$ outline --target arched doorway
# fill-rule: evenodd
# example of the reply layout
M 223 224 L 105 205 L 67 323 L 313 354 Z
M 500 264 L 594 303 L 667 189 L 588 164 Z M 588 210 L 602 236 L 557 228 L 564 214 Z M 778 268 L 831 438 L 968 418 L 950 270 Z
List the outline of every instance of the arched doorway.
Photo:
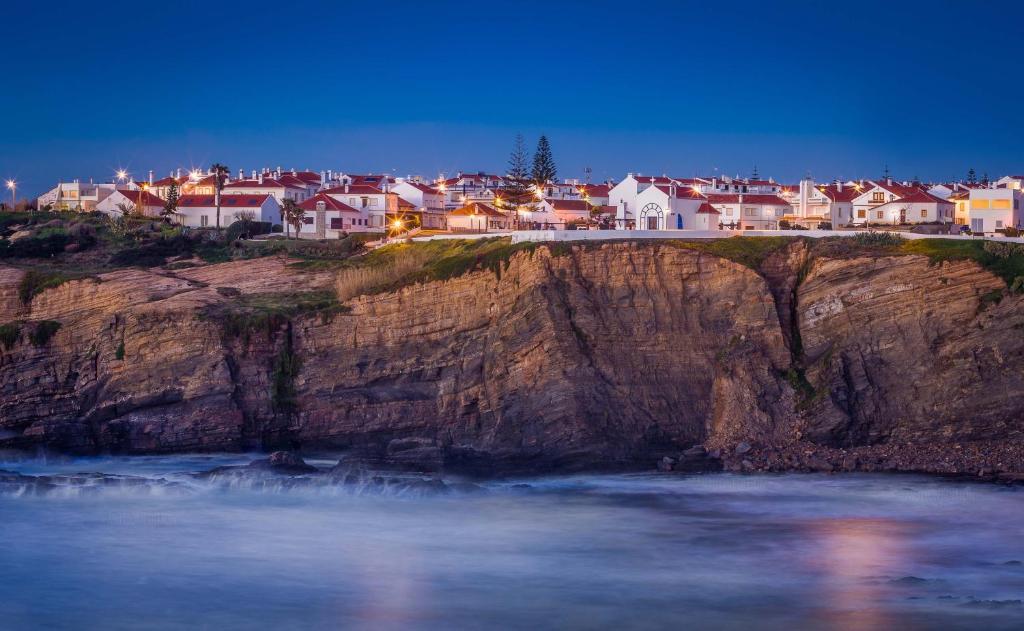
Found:
M 681 230 L 683 229 L 683 219 L 681 214 L 677 214 L 676 217 L 676 229 Z
M 655 203 L 650 203 L 642 207 L 639 218 L 639 225 L 641 229 L 650 230 L 657 230 L 661 229 L 662 223 L 663 212 L 660 206 Z

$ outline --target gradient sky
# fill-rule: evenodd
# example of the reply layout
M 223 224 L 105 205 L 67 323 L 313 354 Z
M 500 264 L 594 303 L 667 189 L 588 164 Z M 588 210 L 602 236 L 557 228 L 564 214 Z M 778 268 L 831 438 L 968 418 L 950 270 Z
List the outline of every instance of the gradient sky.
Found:
M 1024 171 L 1024 79 L 1024 27 L 1018 2 L 805 2 L 480 2 L 307 3 L 295 0 L 237 5 L 230 2 L 11 2 L 2 9 L 3 97 L 0 101 L 0 177 L 16 177 L 24 194 L 35 196 L 63 178 L 109 179 L 116 168 L 125 166 L 137 177 L 218 161 L 248 171 L 261 166 L 428 175 L 466 170 L 504 171 L 514 135 L 522 132 L 531 148 L 540 133 L 549 135 L 561 177 L 581 176 L 589 165 L 595 180 L 644 173 L 748 175 L 756 163 L 761 175 L 792 182 L 808 172 L 819 179 L 879 176 L 885 164 L 900 178 L 946 179 L 963 177 L 969 167 L 993 175 Z

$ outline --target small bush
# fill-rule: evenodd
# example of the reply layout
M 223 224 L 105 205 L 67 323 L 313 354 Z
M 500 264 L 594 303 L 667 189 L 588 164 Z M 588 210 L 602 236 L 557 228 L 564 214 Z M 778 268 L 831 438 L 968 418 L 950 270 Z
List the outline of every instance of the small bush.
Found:
M 984 251 L 1000 259 L 1008 259 L 1012 257 L 1024 256 L 1024 245 L 1013 243 L 985 240 L 983 247 Z
M 125 345 L 123 340 L 121 340 L 115 352 L 115 358 L 120 361 L 124 359 L 125 355 Z
M 791 229 L 791 223 L 787 220 L 783 219 L 778 222 L 778 228 L 781 230 L 787 230 Z
M 11 322 L 0 325 L 0 341 L 6 350 L 9 350 L 15 346 L 20 337 L 21 323 L 19 322 Z
M 30 304 L 33 298 L 47 289 L 56 287 L 72 279 L 68 276 L 57 272 L 45 272 L 34 270 L 28 270 L 19 283 L 18 289 L 19 297 L 22 303 L 26 305 Z
M 37 323 L 35 327 L 28 337 L 34 346 L 40 347 L 45 346 L 61 327 L 61 323 L 56 321 L 48 320 L 44 320 Z
M 818 223 L 817 228 L 819 230 L 831 230 L 833 229 L 832 224 L 831 222 L 824 222 L 824 221 Z
M 899 246 L 903 244 L 905 240 L 902 236 L 896 233 L 884 232 L 860 232 L 851 237 L 856 245 L 872 247 L 878 247 Z
M 117 266 L 156 267 L 163 265 L 168 258 L 174 256 L 191 255 L 195 248 L 194 242 L 179 234 L 170 237 L 162 236 L 137 247 L 123 249 L 112 256 L 109 261 L 110 265 Z

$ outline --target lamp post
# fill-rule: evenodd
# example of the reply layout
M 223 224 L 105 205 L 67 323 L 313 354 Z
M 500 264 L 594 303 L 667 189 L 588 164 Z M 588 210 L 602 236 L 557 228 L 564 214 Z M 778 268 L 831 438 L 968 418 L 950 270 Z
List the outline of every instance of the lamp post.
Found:
M 14 211 L 16 203 L 16 191 L 17 185 L 16 181 L 12 179 L 8 179 L 6 182 L 6 186 L 11 192 L 12 203 L 11 210 Z

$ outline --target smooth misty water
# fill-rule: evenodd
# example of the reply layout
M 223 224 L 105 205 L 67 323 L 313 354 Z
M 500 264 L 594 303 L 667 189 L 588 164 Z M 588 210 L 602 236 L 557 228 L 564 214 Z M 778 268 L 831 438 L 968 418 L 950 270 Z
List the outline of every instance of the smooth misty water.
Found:
M 1024 629 L 1024 490 L 903 476 L 585 476 L 483 484 L 484 492 L 427 496 L 386 494 L 343 486 L 255 489 L 243 484 L 217 486 L 181 474 L 249 460 L 233 456 L 6 462 L 0 467 L 28 474 L 93 471 L 182 480 L 178 490 L 154 485 L 89 492 L 69 490 L 39 496 L 0 494 L 2 628 L 429 628 L 433 629 L 664 628 L 823 628 L 878 629 L 909 628 Z

